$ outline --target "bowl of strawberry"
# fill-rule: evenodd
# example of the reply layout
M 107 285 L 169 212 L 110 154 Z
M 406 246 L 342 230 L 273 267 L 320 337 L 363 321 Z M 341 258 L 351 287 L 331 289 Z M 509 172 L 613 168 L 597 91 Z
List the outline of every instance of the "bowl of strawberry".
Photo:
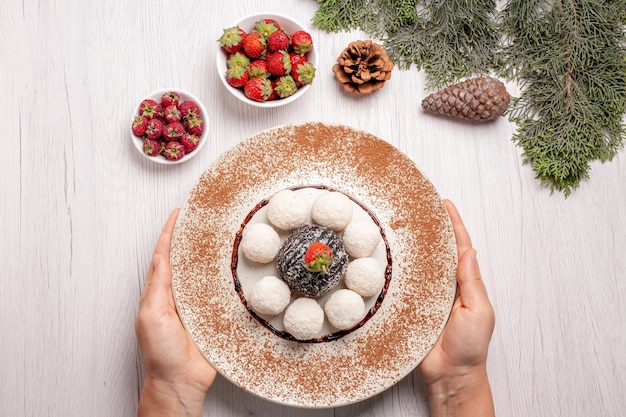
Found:
M 130 127 L 133 144 L 142 155 L 155 162 L 163 164 L 177 164 L 188 160 L 197 154 L 206 141 L 207 133 L 205 119 L 207 112 L 200 100 L 190 93 L 179 89 L 163 89 L 152 93 L 141 101 L 133 114 Z
M 219 46 L 216 58 L 218 73 L 227 90 L 238 99 L 248 104 L 260 107 L 276 107 L 290 103 L 298 99 L 310 88 L 315 76 L 317 64 L 317 56 L 311 36 L 300 23 L 286 16 L 277 14 L 262 13 L 245 17 L 224 30 L 218 40 Z

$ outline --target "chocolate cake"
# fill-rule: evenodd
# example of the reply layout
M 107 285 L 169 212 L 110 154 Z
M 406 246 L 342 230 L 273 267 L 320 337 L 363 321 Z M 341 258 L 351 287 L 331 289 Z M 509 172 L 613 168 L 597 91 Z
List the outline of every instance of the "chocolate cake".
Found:
M 305 225 L 294 230 L 288 237 L 279 250 L 276 265 L 279 276 L 288 284 L 292 291 L 307 297 L 317 297 L 322 296 L 338 284 L 346 269 L 348 262 L 348 256 L 343 245 L 342 238 L 330 229 L 319 225 Z M 308 247 L 315 242 L 322 242 L 330 248 L 333 254 L 333 260 L 326 273 L 318 272 L 312 272 L 306 269 L 303 260 Z

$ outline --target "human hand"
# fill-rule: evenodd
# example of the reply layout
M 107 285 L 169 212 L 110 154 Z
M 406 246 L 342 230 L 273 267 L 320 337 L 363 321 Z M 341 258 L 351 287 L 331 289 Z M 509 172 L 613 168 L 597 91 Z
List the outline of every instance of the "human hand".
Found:
M 184 328 L 177 313 L 171 287 L 170 246 L 175 223 L 179 210 L 174 210 L 170 215 L 158 240 L 148 271 L 148 277 L 140 298 L 138 314 L 135 323 L 135 329 L 146 372 L 146 378 L 138 409 L 138 416 L 148 415 L 153 416 L 180 415 L 201 416 L 205 396 L 216 375 L 215 371 L 204 358 Z
M 476 252 L 472 245 L 470 237 L 457 210 L 451 201 L 443 200 L 451 220 L 455 234 L 458 251 L 457 281 L 458 285 L 457 295 L 447 324 L 432 350 L 419 365 L 418 369 L 428 389 L 432 415 L 476 415 L 485 416 L 494 415 L 493 404 L 486 369 L 486 364 L 488 348 L 495 324 L 495 315 L 482 280 L 476 257 Z

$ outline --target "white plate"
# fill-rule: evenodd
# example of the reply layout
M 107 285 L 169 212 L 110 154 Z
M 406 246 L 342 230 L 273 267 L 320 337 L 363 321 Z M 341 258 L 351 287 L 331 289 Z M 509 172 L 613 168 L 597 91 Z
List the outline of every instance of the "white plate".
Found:
M 392 386 L 414 369 L 434 345 L 448 318 L 455 294 L 457 254 L 453 230 L 441 199 L 434 187 L 409 158 L 388 143 L 369 134 L 346 126 L 309 123 L 271 129 L 258 134 L 223 154 L 200 178 L 180 213 L 174 232 L 171 255 L 173 279 L 172 285 L 178 310 L 185 327 L 208 361 L 224 376 L 243 389 L 268 400 L 291 406 L 319 408 L 347 405 L 373 396 Z M 361 327 L 337 340 L 318 343 L 303 343 L 279 337 L 253 317 L 239 298 L 231 271 L 234 242 L 245 218 L 256 205 L 279 190 L 306 184 L 320 184 L 346 192 L 374 212 L 385 234 L 391 253 L 391 277 L 385 297 L 377 312 Z

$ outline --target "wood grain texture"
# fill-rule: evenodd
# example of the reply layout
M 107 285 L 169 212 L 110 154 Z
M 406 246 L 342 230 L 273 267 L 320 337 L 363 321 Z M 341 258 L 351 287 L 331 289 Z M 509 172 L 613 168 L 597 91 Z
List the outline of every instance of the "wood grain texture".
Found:
M 515 127 L 504 119 L 480 126 L 423 114 L 418 103 L 427 93 L 422 72 L 395 70 L 385 87 L 369 97 L 348 97 L 334 79 L 330 69 L 339 53 L 350 41 L 367 38 L 360 32 L 329 34 L 311 28 L 320 54 L 315 86 L 293 106 L 264 110 L 242 104 L 223 90 L 214 61 L 220 31 L 242 16 L 263 10 L 286 13 L 308 25 L 318 3 L 310 0 L 283 2 L 269 0 L 255 6 L 222 2 L 109 1 L 99 2 L 8 0 L 0 6 L 0 90 L 4 98 L 0 118 L 3 157 L 0 166 L 0 209 L 3 219 L 0 236 L 0 410 L 1 416 L 134 416 L 142 383 L 142 368 L 133 328 L 137 304 L 154 243 L 169 212 L 182 204 L 199 176 L 218 155 L 256 132 L 282 124 L 315 121 L 347 124 L 374 134 L 392 143 L 414 160 L 444 196 L 455 201 L 472 236 L 497 318 L 488 364 L 498 415 L 524 416 L 623 415 L 626 405 L 626 260 L 626 158 L 623 150 L 612 162 L 592 165 L 591 178 L 567 199 L 540 186 L 510 139 Z M 166 87 L 185 88 L 200 97 L 209 111 L 210 142 L 193 161 L 173 167 L 158 166 L 141 157 L 129 141 L 128 127 L 133 109 L 148 92 Z M 296 410 L 255 398 L 220 377 L 207 395 L 204 416 L 428 416 L 428 407 L 420 377 L 415 371 L 385 393 L 352 406 L 323 410 Z

